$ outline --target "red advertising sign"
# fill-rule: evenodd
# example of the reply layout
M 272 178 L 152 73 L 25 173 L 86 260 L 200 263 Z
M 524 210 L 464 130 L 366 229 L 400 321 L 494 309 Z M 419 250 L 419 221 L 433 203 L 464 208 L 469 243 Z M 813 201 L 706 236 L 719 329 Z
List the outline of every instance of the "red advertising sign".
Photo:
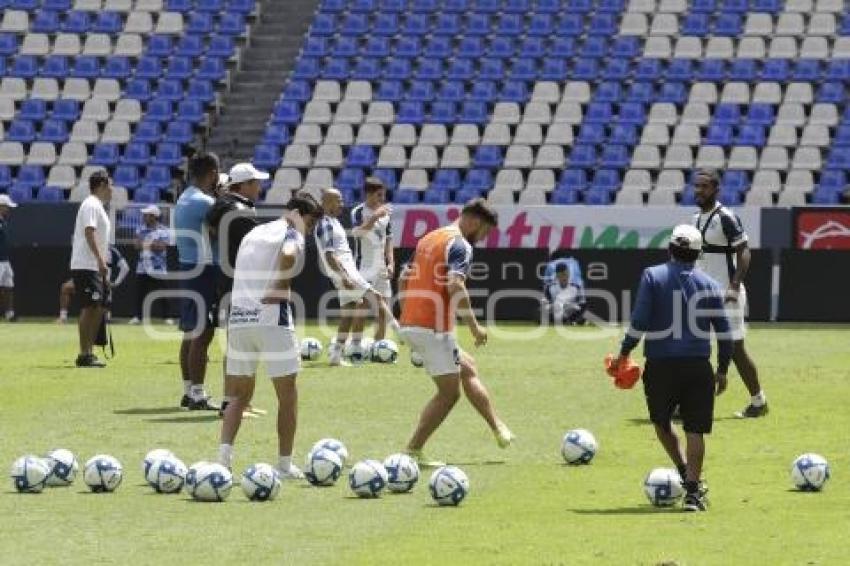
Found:
M 817 249 L 850 250 L 850 209 L 802 209 L 797 211 L 795 232 L 796 246 L 800 249 Z

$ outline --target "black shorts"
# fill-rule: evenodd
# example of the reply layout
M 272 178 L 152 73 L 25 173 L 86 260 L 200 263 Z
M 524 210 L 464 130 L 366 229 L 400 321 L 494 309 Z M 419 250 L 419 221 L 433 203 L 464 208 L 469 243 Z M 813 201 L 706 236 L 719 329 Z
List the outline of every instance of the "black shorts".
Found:
M 644 389 L 651 422 L 656 424 L 669 427 L 674 410 L 679 406 L 685 432 L 709 434 L 712 428 L 715 392 L 714 373 L 708 358 L 657 358 L 647 360 L 643 378 Z
M 104 306 L 108 299 L 108 290 L 106 287 L 104 279 L 97 271 L 85 270 L 72 270 L 71 275 L 75 289 L 75 294 L 79 299 L 81 307 L 84 308 L 95 306 Z
M 192 297 L 185 297 L 181 299 L 182 304 L 180 322 L 180 330 L 187 332 L 201 332 L 214 323 L 213 314 L 216 308 L 217 294 L 216 290 L 218 267 L 207 264 L 198 275 L 180 280 L 180 287 L 182 291 L 191 293 Z M 195 266 L 181 264 L 181 271 L 189 271 L 195 269 Z

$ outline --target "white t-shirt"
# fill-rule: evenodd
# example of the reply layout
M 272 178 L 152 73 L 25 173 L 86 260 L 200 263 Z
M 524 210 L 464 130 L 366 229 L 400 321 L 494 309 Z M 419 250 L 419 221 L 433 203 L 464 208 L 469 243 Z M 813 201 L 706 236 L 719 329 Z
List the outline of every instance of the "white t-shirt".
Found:
M 703 253 L 697 262 L 697 266 L 718 282 L 722 289 L 727 289 L 737 267 L 737 257 L 735 248 L 748 240 L 738 216 L 731 210 L 717 202 L 714 209 L 708 213 L 698 212 L 693 217 L 694 225 L 703 235 Z
M 345 231 L 338 219 L 325 215 L 317 224 L 315 228 L 315 234 L 322 272 L 335 282 L 339 279 L 335 271 L 328 265 L 326 257 L 327 252 L 333 253 L 342 268 L 353 278 L 360 278 L 352 251 L 349 245 Z
M 97 260 L 89 247 L 85 237 L 85 229 L 92 226 L 95 230 L 95 242 L 101 258 L 107 263 L 109 256 L 109 243 L 111 223 L 101 200 L 94 195 L 90 195 L 81 204 L 77 213 L 72 244 L 72 251 L 70 269 L 75 270 L 81 270 L 98 271 Z
M 376 221 L 370 230 L 355 234 L 356 238 L 355 262 L 360 272 L 367 280 L 372 281 L 380 277 L 385 277 L 387 269 L 385 250 L 387 241 L 391 234 L 391 227 L 390 216 L 386 215 Z M 362 203 L 352 209 L 351 214 L 352 226 L 356 228 L 369 221 L 376 212 Z
M 304 237 L 285 220 L 281 219 L 255 227 L 243 239 L 239 248 L 236 261 L 228 327 L 261 326 L 281 326 L 294 330 L 294 323 L 290 303 L 270 304 L 263 304 L 262 300 L 270 287 L 278 277 L 277 269 L 280 253 L 285 250 L 296 255 L 296 266 L 292 273 L 298 273 L 304 257 Z

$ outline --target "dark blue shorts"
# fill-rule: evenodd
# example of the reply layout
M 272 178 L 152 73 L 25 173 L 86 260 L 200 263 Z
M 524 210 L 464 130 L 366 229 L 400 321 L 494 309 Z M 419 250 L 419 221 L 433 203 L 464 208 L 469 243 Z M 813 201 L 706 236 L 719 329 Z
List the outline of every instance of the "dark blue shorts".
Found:
M 197 276 L 179 280 L 180 290 L 196 293 L 201 297 L 181 298 L 181 305 L 180 329 L 184 332 L 202 331 L 214 322 L 212 314 L 216 310 L 217 292 L 217 285 L 219 268 L 208 264 Z M 192 271 L 195 266 L 180 263 L 180 271 Z M 200 304 L 196 301 L 200 300 Z

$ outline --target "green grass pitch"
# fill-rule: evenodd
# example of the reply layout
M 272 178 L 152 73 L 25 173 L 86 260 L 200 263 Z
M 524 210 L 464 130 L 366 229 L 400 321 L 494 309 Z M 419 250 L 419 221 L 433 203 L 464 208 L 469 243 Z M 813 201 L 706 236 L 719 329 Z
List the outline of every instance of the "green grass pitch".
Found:
M 501 451 L 479 417 L 463 400 L 428 446 L 430 454 L 461 466 L 471 478 L 471 494 L 459 508 L 436 508 L 427 493 L 427 471 L 412 493 L 358 501 L 344 482 L 322 489 L 287 483 L 276 502 L 250 504 L 236 487 L 226 504 L 196 504 L 183 495 L 157 495 L 144 486 L 139 464 L 148 449 L 169 447 L 187 463 L 215 457 L 220 423 L 214 416 L 175 410 L 180 394 L 175 342 L 150 341 L 139 327 L 114 326 L 119 355 L 104 371 L 72 369 L 76 345 L 75 327 L 44 324 L 0 325 L 0 460 L 8 467 L 17 456 L 65 446 L 83 460 L 102 451 L 124 462 L 125 480 L 116 494 L 90 495 L 81 481 L 37 495 L 17 495 L 9 479 L 0 491 L 0 561 L 4 564 L 233 564 L 521 564 L 846 564 L 850 493 L 849 329 L 838 326 L 760 326 L 752 329 L 747 342 L 761 373 L 772 411 L 766 419 L 745 422 L 730 418 L 748 399 L 733 369 L 728 392 L 717 403 L 715 431 L 709 439 L 706 472 L 712 507 L 705 515 L 654 509 L 645 500 L 640 484 L 650 468 L 669 465 L 648 424 L 641 390 L 617 391 L 602 372 L 602 356 L 615 349 L 616 337 L 593 338 L 591 329 L 571 329 L 567 340 L 550 330 L 530 342 L 492 334 L 490 344 L 474 353 L 500 413 L 519 438 L 514 447 Z M 307 364 L 299 378 L 300 408 L 296 461 L 322 436 L 338 437 L 346 443 L 353 459 L 383 458 L 403 446 L 433 385 L 423 372 L 410 366 L 404 347 L 398 365 L 329 369 L 323 363 Z M 263 418 L 245 422 L 237 442 L 235 472 L 259 460 L 274 463 L 276 453 L 274 412 Z M 833 477 L 821 494 L 793 492 L 788 473 L 794 456 L 807 451 L 821 452 L 830 462 Z M 601 446 L 591 466 L 565 466 L 558 451 L 563 432 L 576 426 L 591 429 Z M 220 349 L 212 352 L 208 383 L 216 397 L 221 393 Z M 255 403 L 273 410 L 271 385 L 260 376 Z M 509 326 L 510 333 L 532 332 L 533 327 Z M 320 336 L 314 326 L 299 333 Z M 468 345 L 468 332 L 460 329 L 461 340 Z

